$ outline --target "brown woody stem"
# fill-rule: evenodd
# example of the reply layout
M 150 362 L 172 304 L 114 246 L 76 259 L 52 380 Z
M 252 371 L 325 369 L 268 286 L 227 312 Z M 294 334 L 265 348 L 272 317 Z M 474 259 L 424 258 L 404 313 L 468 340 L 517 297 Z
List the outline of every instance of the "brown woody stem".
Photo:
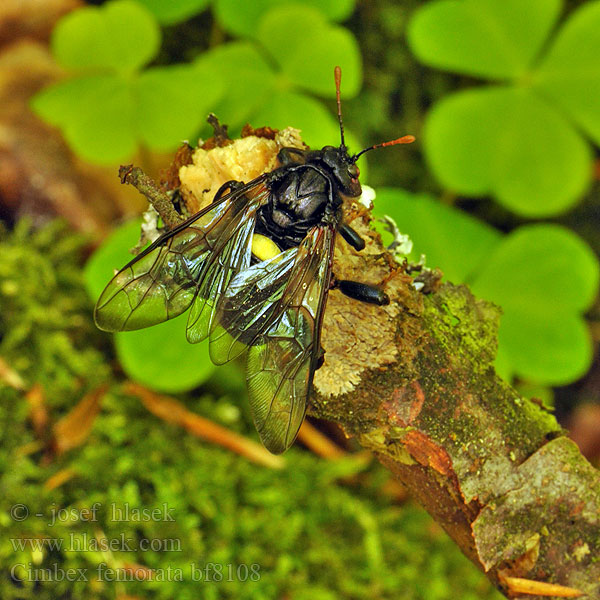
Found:
M 532 581 L 531 590 L 547 589 L 537 582 L 563 585 L 573 594 L 580 592 L 591 598 L 600 598 L 600 476 L 539 401 L 525 399 L 495 374 L 492 363 L 495 352 L 498 309 L 473 297 L 466 287 L 444 284 L 435 294 L 423 295 L 408 284 L 396 300 L 402 307 L 397 319 L 397 361 L 386 370 L 367 371 L 359 385 L 349 394 L 325 397 L 318 395 L 313 401 L 312 414 L 339 423 L 347 433 L 355 435 L 363 447 L 369 448 L 443 527 L 465 553 L 507 595 L 513 578 Z M 529 598 L 541 598 L 540 592 L 530 592 Z
M 125 165 L 120 167 L 119 174 L 122 183 L 132 185 L 142 194 L 146 197 L 162 219 L 168 230 L 173 229 L 184 220 L 175 210 L 172 202 L 168 195 L 140 168 L 132 165 Z

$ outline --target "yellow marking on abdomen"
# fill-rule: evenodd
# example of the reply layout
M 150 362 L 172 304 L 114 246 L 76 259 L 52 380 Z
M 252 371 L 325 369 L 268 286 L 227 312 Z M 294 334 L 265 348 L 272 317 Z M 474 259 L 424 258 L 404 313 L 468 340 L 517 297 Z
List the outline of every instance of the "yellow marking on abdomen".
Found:
M 267 237 L 260 234 L 254 234 L 252 240 L 251 253 L 261 261 L 269 260 L 281 253 L 281 250 L 274 241 Z

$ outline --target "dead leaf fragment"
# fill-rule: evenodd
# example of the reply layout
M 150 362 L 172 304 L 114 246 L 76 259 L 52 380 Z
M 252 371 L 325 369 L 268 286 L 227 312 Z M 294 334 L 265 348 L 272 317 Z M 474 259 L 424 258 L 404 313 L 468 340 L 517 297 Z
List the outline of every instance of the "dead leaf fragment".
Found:
M 65 468 L 60 470 L 52 476 L 46 480 L 44 485 L 44 489 L 51 491 L 61 486 L 68 481 L 77 475 L 77 471 L 73 469 L 69 468 Z
M 273 455 L 262 446 L 186 409 L 180 402 L 165 396 L 161 396 L 146 388 L 133 382 L 128 382 L 125 386 L 126 393 L 138 397 L 148 410 L 163 420 L 180 426 L 196 436 L 229 449 L 259 464 L 272 468 L 282 468 L 285 463 L 284 457 Z
M 25 390 L 25 383 L 21 377 L 18 372 L 13 369 L 0 357 L 0 381 L 13 388 L 19 390 Z
M 106 386 L 102 386 L 89 393 L 66 415 L 55 424 L 53 430 L 56 453 L 59 455 L 82 444 L 86 440 L 90 433 L 101 406 L 101 400 L 107 390 Z
M 500 576 L 511 594 L 523 594 L 543 596 L 549 596 L 563 598 L 571 598 L 583 596 L 585 594 L 579 590 L 565 586 L 544 582 L 509 576 Z
M 26 400 L 29 406 L 29 419 L 33 427 L 36 436 L 39 441 L 45 438 L 49 421 L 49 415 L 47 407 L 45 394 L 43 389 L 40 384 L 36 384 L 26 393 Z
M 1 0 L 0 5 L 0 45 L 9 43 L 17 39 L 28 37 L 39 39 L 47 39 L 58 19 L 83 4 L 80 0 Z

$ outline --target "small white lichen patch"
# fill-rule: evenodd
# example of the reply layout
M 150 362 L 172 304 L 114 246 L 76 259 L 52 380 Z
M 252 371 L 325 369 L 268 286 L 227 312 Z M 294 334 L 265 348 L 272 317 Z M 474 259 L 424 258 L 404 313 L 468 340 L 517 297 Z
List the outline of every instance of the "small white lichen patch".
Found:
M 373 201 L 375 200 L 376 194 L 375 190 L 369 186 L 365 185 L 361 185 L 362 189 L 362 194 L 357 200 L 357 202 L 369 210 L 371 210 L 373 206 Z
M 147 210 L 142 215 L 140 238 L 136 246 L 130 249 L 131 254 L 137 255 L 146 244 L 154 242 L 163 233 L 159 227 L 159 217 L 158 213 L 152 205 L 149 205 Z

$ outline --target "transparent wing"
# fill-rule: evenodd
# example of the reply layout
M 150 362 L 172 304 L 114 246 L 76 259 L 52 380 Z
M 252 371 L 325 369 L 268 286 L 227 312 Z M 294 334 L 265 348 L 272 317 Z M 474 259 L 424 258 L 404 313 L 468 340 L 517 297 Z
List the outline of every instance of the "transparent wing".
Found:
M 198 296 L 196 313 L 200 312 L 202 303 L 214 296 L 215 292 L 212 287 L 218 285 L 217 270 L 222 269 L 220 276 L 227 280 L 232 274 L 246 267 L 250 260 L 250 242 L 255 220 L 256 210 L 267 194 L 263 176 L 226 195 L 160 238 L 116 274 L 102 293 L 95 307 L 94 317 L 98 328 L 109 331 L 125 331 L 143 328 L 168 320 L 184 312 Z M 202 298 L 199 291 L 207 295 Z
M 241 216 L 228 219 L 223 228 L 214 242 L 210 258 L 205 264 L 202 275 L 198 282 L 196 297 L 193 300 L 187 322 L 186 333 L 189 343 L 195 343 L 205 339 L 216 324 L 215 313 L 224 292 L 234 275 L 248 267 L 251 260 L 251 241 L 256 219 L 256 211 L 266 192 L 262 192 L 254 201 L 250 203 L 240 212 Z
M 215 364 L 223 364 L 232 360 L 247 350 L 257 339 L 259 335 L 270 327 L 281 312 L 280 304 L 295 264 L 299 249 L 295 247 L 280 254 L 271 259 L 255 264 L 236 275 L 221 298 L 217 314 L 218 325 L 213 329 L 210 338 L 210 357 Z
M 248 347 L 247 378 L 249 398 L 256 427 L 265 446 L 273 453 L 282 453 L 293 443 L 305 414 L 308 395 L 317 363 L 320 349 L 319 339 L 323 312 L 329 286 L 335 234 L 335 229 L 328 227 L 319 227 L 313 229 L 298 248 L 291 249 L 272 259 L 253 266 L 238 274 L 232 281 L 218 310 L 219 325 L 211 334 L 211 358 L 218 363 L 231 359 Z

